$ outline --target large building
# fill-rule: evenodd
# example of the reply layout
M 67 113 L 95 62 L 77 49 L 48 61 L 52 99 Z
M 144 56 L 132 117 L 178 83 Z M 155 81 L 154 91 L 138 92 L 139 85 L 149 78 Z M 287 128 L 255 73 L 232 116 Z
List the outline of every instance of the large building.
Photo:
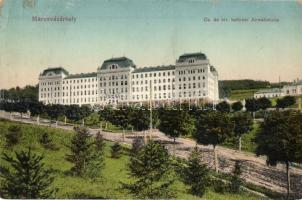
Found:
M 256 98 L 256 99 L 264 97 L 269 98 L 277 98 L 282 96 L 283 95 L 282 90 L 283 89 L 275 88 L 271 88 L 269 89 L 261 89 L 258 91 L 254 93 L 254 98 Z
M 39 75 L 39 100 L 45 104 L 60 104 L 69 105 L 74 104 L 81 105 L 88 104 L 92 105 L 97 104 L 101 105 L 118 104 L 144 103 L 151 100 L 155 103 L 192 102 L 198 103 L 203 102 L 216 102 L 219 100 L 218 85 L 218 75 L 217 71 L 210 63 L 205 54 L 201 53 L 194 53 L 190 54 L 185 54 L 180 56 L 175 65 L 151 67 L 138 68 L 131 59 L 124 57 L 107 59 L 98 67 L 97 72 L 70 75 L 64 68 L 60 67 L 46 69 Z
M 291 96 L 298 96 L 302 95 L 302 81 L 298 79 L 296 80 L 294 80 L 291 84 L 285 85 L 284 85 L 282 89 L 276 88 L 266 89 L 262 89 L 254 93 L 254 98 L 259 98 L 263 97 L 270 98 L 276 98 L 288 95 Z
M 290 85 L 285 85 L 283 88 L 283 94 L 286 95 L 297 96 L 302 95 L 302 80 L 296 79 L 298 80 L 294 80 L 293 83 L 289 84 Z

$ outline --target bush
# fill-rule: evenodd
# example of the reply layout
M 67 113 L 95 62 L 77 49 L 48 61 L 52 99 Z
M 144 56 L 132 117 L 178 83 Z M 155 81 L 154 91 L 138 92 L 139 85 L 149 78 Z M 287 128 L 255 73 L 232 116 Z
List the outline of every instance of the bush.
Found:
M 224 193 L 229 191 L 230 186 L 231 185 L 226 182 L 222 180 L 216 178 L 212 178 L 211 183 L 212 186 L 214 191 L 218 193 L 224 194 Z
M 131 154 L 135 154 L 134 155 L 138 153 L 143 147 L 144 146 L 144 142 L 142 138 L 140 137 L 135 137 L 133 140 L 132 144 L 131 153 Z
M 39 141 L 42 146 L 46 149 L 53 150 L 58 150 L 57 146 L 56 148 L 55 145 L 53 143 L 52 139 L 50 138 L 48 133 L 46 132 L 44 133 L 43 133 Z
M 21 129 L 20 126 L 14 125 L 13 125 L 8 128 L 8 132 L 9 133 L 5 134 L 6 144 L 7 147 L 11 147 L 19 143 L 20 139 L 22 135 Z
M 116 141 L 113 145 L 112 147 L 111 145 L 111 157 L 114 158 L 118 158 L 120 157 L 122 152 L 122 148 L 120 144 L 117 142 Z

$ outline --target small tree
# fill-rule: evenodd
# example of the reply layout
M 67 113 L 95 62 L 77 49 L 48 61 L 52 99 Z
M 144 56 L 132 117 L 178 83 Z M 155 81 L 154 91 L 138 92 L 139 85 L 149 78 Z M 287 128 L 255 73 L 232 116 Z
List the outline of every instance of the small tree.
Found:
M 184 169 L 183 176 L 184 182 L 190 186 L 190 192 L 194 195 L 198 195 L 196 196 L 202 197 L 204 194 L 208 185 L 209 179 L 209 170 L 205 164 L 202 164 L 201 159 L 201 154 L 197 146 L 193 149 L 193 150 L 190 155 L 187 163 L 187 167 Z
M 39 141 L 43 146 L 43 147 L 47 149 L 54 150 L 56 149 L 54 144 L 53 143 L 53 142 L 48 133 L 46 132 L 44 132 L 41 137 Z
M 238 101 L 232 104 L 232 109 L 234 112 L 241 111 L 243 107 L 243 103 L 242 105 L 241 101 Z
M 96 136 L 93 143 L 91 156 L 88 160 L 87 162 L 87 166 L 85 170 L 85 175 L 90 178 L 94 180 L 96 180 L 99 176 L 100 178 L 102 173 L 101 173 L 104 168 L 105 164 L 104 159 L 104 153 L 105 143 L 102 135 L 101 135 L 99 131 L 96 135 Z
M 137 156 L 131 156 L 130 161 L 129 167 L 130 171 L 130 175 L 134 181 L 129 184 L 123 184 L 123 188 L 127 189 L 131 194 L 135 195 L 136 198 L 141 199 L 149 199 L 170 198 L 174 196 L 173 192 L 170 187 L 174 180 L 172 173 L 171 160 L 170 162 L 168 151 L 160 144 L 151 140 L 148 144 L 144 146 L 142 150 L 138 152 Z
M 18 144 L 22 135 L 22 134 L 20 126 L 14 125 L 13 125 L 8 128 L 8 132 L 5 134 L 6 144 L 7 147 L 12 147 L 17 144 Z
M 160 124 L 158 128 L 161 131 L 165 134 L 169 136 L 173 137 L 174 143 L 174 155 L 175 153 L 176 138 L 180 136 L 181 135 L 191 135 L 195 130 L 195 121 L 188 112 L 189 111 L 183 110 L 163 110 L 160 116 Z
M 242 174 L 241 168 L 241 164 L 239 160 L 236 160 L 235 163 L 234 169 L 232 175 L 230 188 L 231 192 L 236 193 L 238 193 L 240 190 L 240 188 L 242 184 L 242 179 L 240 178 L 241 172 Z
M 263 110 L 267 110 L 266 109 L 271 107 L 272 106 L 272 102 L 267 98 L 266 97 L 262 97 L 257 100 L 258 102 L 259 108 Z
M 289 199 L 290 195 L 291 186 L 290 179 L 290 162 L 302 162 L 302 130 L 302 113 L 298 111 L 289 111 L 283 112 L 275 111 L 265 119 L 260 128 L 255 140 L 258 145 L 256 151 L 257 155 L 267 155 L 267 163 L 271 165 L 275 165 L 279 162 L 283 162 L 286 166 L 287 182 L 287 196 Z
M 215 111 L 211 111 L 213 112 L 209 112 L 205 115 L 201 115 L 198 120 L 196 127 L 197 129 L 194 135 L 193 136 L 197 141 L 200 144 L 209 145 L 209 144 L 213 145 L 215 169 L 217 173 L 218 171 L 218 158 L 216 148 L 217 145 L 222 143 L 226 138 L 232 135 L 233 125 L 232 121 L 231 120 L 226 113 L 217 112 Z
M 75 175 L 79 176 L 83 175 L 83 173 L 87 164 L 87 163 L 91 157 L 91 147 L 93 143 L 89 141 L 90 137 L 91 137 L 89 134 L 88 129 L 81 127 L 75 127 L 76 132 L 71 141 L 71 145 L 69 146 L 71 153 L 66 156 L 67 161 L 71 162 L 74 166 L 70 169 L 74 174 Z
M 276 107 L 279 108 L 286 108 L 295 104 L 296 102 L 296 101 L 295 97 L 291 96 L 285 96 L 281 99 L 277 99 L 277 102 Z
M 115 142 L 111 147 L 111 157 L 113 158 L 117 158 L 121 157 L 122 152 L 122 148 L 120 144 L 117 142 Z
M 95 143 L 94 141 L 96 149 L 96 150 L 103 153 L 104 151 L 105 146 L 105 142 L 103 136 L 100 132 L 97 132 L 96 136 L 95 137 Z
M 11 157 L 4 153 L 2 159 L 7 162 L 13 170 L 3 167 L 1 167 L 1 171 L 0 176 L 4 179 L 1 190 L 4 198 L 19 199 L 41 199 L 52 198 L 54 190 L 48 190 L 54 179 L 51 175 L 51 170 L 46 170 L 42 161 L 44 157 L 34 154 L 33 155 L 29 147 L 28 152 L 22 151 L 19 153 L 15 151 L 16 159 Z
M 230 108 L 230 104 L 225 101 L 221 102 L 216 105 L 216 109 L 221 112 L 228 112 L 226 113 L 230 112 L 231 106 Z
M 241 145 L 242 147 L 241 139 L 243 134 L 245 134 L 251 130 L 252 130 L 253 121 L 249 114 L 243 113 L 236 113 L 233 117 L 234 126 L 234 130 L 233 130 L 235 134 L 238 138 L 238 143 L 239 151 L 241 151 Z
M 247 111 L 250 112 L 255 112 L 259 110 L 260 109 L 259 106 L 257 99 L 253 98 L 249 98 L 251 99 L 246 99 L 245 102 L 245 106 Z
M 131 154 L 134 155 L 135 155 L 143 148 L 144 144 L 144 142 L 142 138 L 140 137 L 135 137 L 132 142 Z

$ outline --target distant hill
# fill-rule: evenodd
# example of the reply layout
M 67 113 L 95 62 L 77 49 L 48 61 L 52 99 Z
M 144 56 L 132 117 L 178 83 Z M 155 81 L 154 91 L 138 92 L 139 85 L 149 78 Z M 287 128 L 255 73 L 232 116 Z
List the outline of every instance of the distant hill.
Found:
M 273 83 L 268 82 L 270 81 L 266 81 L 248 79 L 244 79 L 240 80 L 220 80 L 219 83 L 219 94 L 220 98 L 230 97 L 231 91 L 238 90 L 254 90 L 266 88 L 280 87 L 284 87 L 282 86 L 290 83 L 289 82 Z

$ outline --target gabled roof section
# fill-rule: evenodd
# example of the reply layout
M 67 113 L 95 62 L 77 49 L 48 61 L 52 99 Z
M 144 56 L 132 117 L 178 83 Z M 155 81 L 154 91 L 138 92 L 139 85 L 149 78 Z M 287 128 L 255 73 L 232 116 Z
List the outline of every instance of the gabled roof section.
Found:
M 277 88 L 272 88 L 268 89 L 261 89 L 254 94 L 257 94 L 272 93 L 281 93 L 281 89 Z
M 187 62 L 186 61 L 187 59 L 192 58 L 196 60 L 206 60 L 207 58 L 205 54 L 200 52 L 196 53 L 189 53 L 181 55 L 177 61 L 177 63 Z
M 134 73 L 149 72 L 158 71 L 173 70 L 175 69 L 175 65 L 170 65 L 168 66 L 157 66 L 151 67 L 137 68 L 132 72 Z
M 64 79 L 68 79 L 83 78 L 90 78 L 91 77 L 92 78 L 97 76 L 97 73 L 95 72 L 91 72 L 93 73 L 88 73 L 74 74 L 68 76 Z
M 119 67 L 123 68 L 126 68 L 131 67 L 136 68 L 136 67 L 132 60 L 126 57 L 119 57 L 117 58 L 112 58 L 104 61 L 101 67 L 99 68 L 102 70 L 108 69 L 108 65 L 109 66 L 113 64 L 117 64 Z
M 44 70 L 43 71 L 41 74 L 43 76 L 45 76 L 48 72 L 52 72 L 57 75 L 61 74 L 62 73 L 66 74 L 64 75 L 69 75 L 69 72 L 62 67 L 55 67 L 53 68 L 48 68 Z

